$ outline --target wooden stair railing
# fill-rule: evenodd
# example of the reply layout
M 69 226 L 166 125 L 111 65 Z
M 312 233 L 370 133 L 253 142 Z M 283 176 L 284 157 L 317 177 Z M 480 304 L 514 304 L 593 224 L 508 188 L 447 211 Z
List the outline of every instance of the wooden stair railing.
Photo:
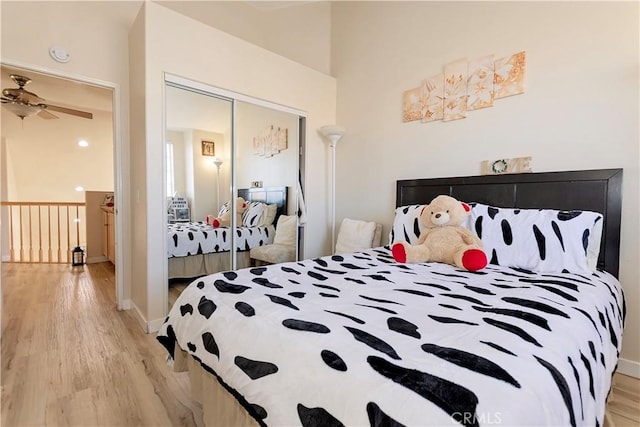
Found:
M 84 202 L 16 202 L 4 201 L 0 203 L 3 208 L 2 215 L 6 218 L 9 236 L 9 262 L 32 263 L 70 263 L 72 259 L 72 250 L 77 246 L 86 247 L 86 207 Z M 34 242 L 38 246 L 34 248 Z

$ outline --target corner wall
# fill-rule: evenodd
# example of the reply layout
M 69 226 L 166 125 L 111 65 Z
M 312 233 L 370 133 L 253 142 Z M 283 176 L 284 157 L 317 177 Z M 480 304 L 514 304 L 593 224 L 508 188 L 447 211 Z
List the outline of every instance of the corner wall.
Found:
M 164 300 L 167 284 L 165 214 L 163 167 L 164 115 L 164 71 L 169 73 L 239 93 L 281 104 L 308 112 L 307 158 L 307 204 L 309 215 L 305 254 L 315 256 L 327 253 L 329 240 L 326 209 L 327 185 L 325 179 L 328 166 L 326 145 L 315 131 L 321 126 L 335 121 L 336 84 L 334 79 L 191 19 L 148 1 L 145 6 L 145 40 L 154 42 L 145 43 L 143 57 L 131 55 L 131 69 L 138 68 L 132 80 L 132 87 L 136 87 L 141 65 L 134 65 L 133 60 L 144 62 L 144 93 L 132 94 L 136 107 L 132 101 L 132 146 L 145 145 L 144 152 L 132 152 L 132 162 L 145 171 L 137 171 L 133 189 L 134 194 L 140 191 L 140 202 L 134 206 L 133 233 L 136 242 L 141 238 L 140 248 L 136 248 L 134 256 L 133 291 L 135 303 L 150 330 L 157 329 L 163 321 L 167 308 Z M 134 115 L 143 111 L 145 117 L 135 119 Z M 131 39 L 131 46 L 137 45 L 141 41 Z M 139 174 L 144 174 L 144 185 Z M 144 109 L 138 102 L 143 100 Z

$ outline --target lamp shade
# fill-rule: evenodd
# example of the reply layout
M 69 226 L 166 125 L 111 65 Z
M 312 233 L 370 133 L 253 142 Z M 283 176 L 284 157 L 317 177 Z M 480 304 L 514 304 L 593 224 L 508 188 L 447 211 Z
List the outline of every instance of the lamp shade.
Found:
M 345 132 L 344 128 L 338 125 L 327 125 L 320 128 L 320 132 L 333 143 L 337 142 L 343 136 Z

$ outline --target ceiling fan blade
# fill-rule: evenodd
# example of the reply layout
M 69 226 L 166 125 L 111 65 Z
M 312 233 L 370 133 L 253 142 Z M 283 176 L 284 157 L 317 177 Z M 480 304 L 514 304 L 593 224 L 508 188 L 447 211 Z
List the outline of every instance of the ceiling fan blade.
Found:
M 58 119 L 59 117 L 49 112 L 45 109 L 41 109 L 41 110 L 37 115 L 44 119 L 50 120 L 51 119 Z
M 11 99 L 3 97 L 0 97 L 0 102 L 4 103 L 8 103 L 15 102 Z
M 40 104 L 43 108 L 54 111 L 67 114 L 73 115 L 84 118 L 89 119 L 93 119 L 93 114 L 88 112 L 57 106 L 49 104 Z
M 43 102 L 45 100 L 35 94 L 26 90 L 22 88 L 10 88 L 2 90 L 2 92 L 5 97 L 18 101 L 33 103 Z

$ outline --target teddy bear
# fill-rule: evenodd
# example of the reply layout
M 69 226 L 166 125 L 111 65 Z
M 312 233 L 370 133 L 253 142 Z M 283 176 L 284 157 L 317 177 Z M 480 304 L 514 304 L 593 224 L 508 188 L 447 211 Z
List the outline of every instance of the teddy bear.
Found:
M 221 215 L 217 217 L 212 217 L 208 215 L 205 222 L 215 228 L 224 227 L 229 227 L 231 223 L 231 210 L 229 209 Z M 247 202 L 241 197 L 236 197 L 236 225 L 242 225 L 242 215 L 246 210 L 248 206 Z
M 447 195 L 439 195 L 422 209 L 419 220 L 425 228 L 421 234 L 417 245 L 411 245 L 404 241 L 393 244 L 391 249 L 395 261 L 403 263 L 416 263 L 429 261 L 447 263 L 469 271 L 475 271 L 483 269 L 487 264 L 487 257 L 482 248 L 482 242 L 477 236 L 461 225 L 467 216 L 471 215 L 471 207 L 467 204 Z

